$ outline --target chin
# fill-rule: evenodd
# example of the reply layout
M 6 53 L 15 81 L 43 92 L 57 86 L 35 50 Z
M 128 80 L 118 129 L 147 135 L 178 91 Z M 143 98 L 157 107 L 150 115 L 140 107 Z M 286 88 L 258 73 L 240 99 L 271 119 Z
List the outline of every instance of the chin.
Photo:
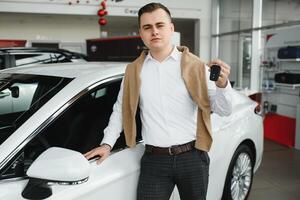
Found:
M 148 46 L 149 49 L 158 50 L 162 49 L 166 46 L 163 44 L 155 44 L 153 45 L 154 44 Z

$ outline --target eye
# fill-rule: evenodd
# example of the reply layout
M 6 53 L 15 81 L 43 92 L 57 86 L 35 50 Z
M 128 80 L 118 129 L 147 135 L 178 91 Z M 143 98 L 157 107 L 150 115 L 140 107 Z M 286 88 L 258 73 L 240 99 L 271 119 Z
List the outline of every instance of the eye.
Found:
M 148 30 L 152 27 L 148 26 L 143 27 L 144 30 Z

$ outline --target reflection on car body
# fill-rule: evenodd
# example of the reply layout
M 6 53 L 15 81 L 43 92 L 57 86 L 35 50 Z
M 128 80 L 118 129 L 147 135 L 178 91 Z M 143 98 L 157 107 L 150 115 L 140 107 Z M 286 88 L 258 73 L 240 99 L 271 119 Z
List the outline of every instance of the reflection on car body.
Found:
M 140 165 L 140 159 L 145 149 L 141 139 L 141 121 L 137 114 L 137 146 L 132 149 L 126 147 L 123 132 L 117 142 L 110 156 L 101 165 L 96 165 L 94 161 L 89 162 L 90 169 L 86 168 L 85 159 L 81 159 L 76 152 L 84 153 L 94 147 L 98 146 L 103 136 L 103 130 L 107 126 L 113 105 L 116 100 L 125 68 L 126 63 L 87 63 L 85 64 L 56 64 L 52 66 L 45 65 L 42 70 L 38 67 L 32 67 L 16 68 L 0 72 L 0 94 L 16 83 L 20 84 L 35 83 L 37 87 L 32 87 L 30 104 L 23 110 L 0 113 L 0 199 L 22 199 L 36 194 L 32 190 L 23 189 L 34 181 L 39 192 L 39 185 L 47 186 L 48 199 L 97 199 L 102 198 L 115 200 L 136 199 L 136 189 Z M 211 162 L 210 169 L 210 179 L 207 200 L 213 200 L 228 197 L 245 199 L 251 188 L 254 173 L 260 165 L 263 147 L 262 118 L 253 112 L 257 104 L 243 94 L 233 91 L 233 115 L 226 117 L 220 117 L 212 113 L 212 128 L 214 143 L 209 153 Z M 56 159 L 53 154 L 59 155 L 63 169 L 59 169 L 58 165 L 52 165 Z M 236 178 L 243 179 L 240 186 L 245 190 L 240 190 L 233 184 Z M 62 175 L 61 171 L 71 171 L 72 168 L 81 171 L 77 173 Z M 67 165 L 73 156 L 78 157 L 77 163 L 72 166 Z M 178 193 L 175 189 L 170 199 L 175 200 L 179 199 Z M 46 89 L 39 92 L 40 85 Z M 41 181 L 36 185 L 37 177 Z M 47 164 L 42 161 L 47 159 Z M 42 171 L 36 170 L 42 167 Z M 55 167 L 49 168 L 50 164 Z M 72 185 L 61 185 L 67 183 Z M 55 176 L 58 180 L 53 180 Z

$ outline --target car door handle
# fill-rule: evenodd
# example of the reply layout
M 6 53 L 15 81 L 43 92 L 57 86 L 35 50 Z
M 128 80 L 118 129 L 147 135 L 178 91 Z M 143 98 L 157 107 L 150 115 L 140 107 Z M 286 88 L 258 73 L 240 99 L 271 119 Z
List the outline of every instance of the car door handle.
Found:
M 8 92 L 0 92 L 0 98 L 2 98 L 10 95 L 10 93 Z

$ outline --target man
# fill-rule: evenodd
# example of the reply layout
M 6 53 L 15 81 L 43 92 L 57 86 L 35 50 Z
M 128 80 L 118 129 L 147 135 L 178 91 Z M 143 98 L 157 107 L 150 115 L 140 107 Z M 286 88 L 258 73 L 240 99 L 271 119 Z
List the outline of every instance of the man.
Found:
M 112 147 L 124 128 L 126 142 L 129 147 L 134 147 L 136 132 L 135 116 L 138 105 L 142 122 L 142 135 L 145 145 L 145 152 L 141 160 L 141 168 L 137 191 L 137 200 L 168 200 L 176 184 L 182 200 L 201 200 L 206 198 L 208 182 L 209 162 L 208 154 L 212 141 L 211 134 L 210 115 L 212 111 L 221 115 L 229 115 L 231 111 L 230 94 L 231 88 L 228 78 L 230 67 L 220 60 L 214 60 L 208 64 L 209 68 L 213 64 L 221 65 L 221 72 L 217 82 L 208 81 L 208 67 L 197 57 L 189 52 L 187 47 L 174 47 L 171 43 L 171 37 L 174 31 L 174 27 L 169 10 L 160 3 L 150 3 L 141 8 L 138 14 L 140 36 L 150 52 L 145 52 L 132 63 L 127 66 L 124 78 L 121 85 L 120 91 L 107 127 L 104 131 L 105 136 L 100 146 L 86 153 L 85 158 L 89 159 L 95 156 L 100 156 L 98 163 L 107 158 Z

